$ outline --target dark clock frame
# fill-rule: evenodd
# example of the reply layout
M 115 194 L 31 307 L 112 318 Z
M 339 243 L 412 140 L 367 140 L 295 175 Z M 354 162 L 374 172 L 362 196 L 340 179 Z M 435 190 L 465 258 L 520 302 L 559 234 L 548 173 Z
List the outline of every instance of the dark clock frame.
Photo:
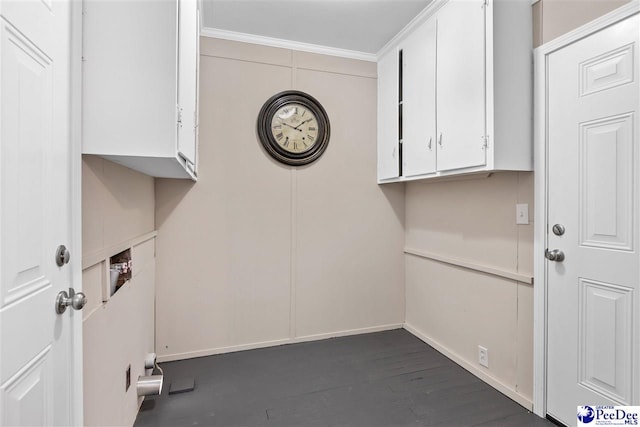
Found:
M 324 108 L 315 98 L 308 94 L 300 91 L 292 90 L 288 90 L 276 94 L 267 100 L 259 112 L 257 122 L 257 134 L 262 145 L 269 154 L 279 162 L 292 166 L 302 166 L 316 161 L 324 152 L 327 148 L 330 136 L 330 124 L 328 116 Z M 300 153 L 293 153 L 283 149 L 279 145 L 272 134 L 271 127 L 273 117 L 278 110 L 283 106 L 292 103 L 296 103 L 302 105 L 313 113 L 317 119 L 318 127 L 318 136 L 315 143 L 312 148 L 307 151 Z

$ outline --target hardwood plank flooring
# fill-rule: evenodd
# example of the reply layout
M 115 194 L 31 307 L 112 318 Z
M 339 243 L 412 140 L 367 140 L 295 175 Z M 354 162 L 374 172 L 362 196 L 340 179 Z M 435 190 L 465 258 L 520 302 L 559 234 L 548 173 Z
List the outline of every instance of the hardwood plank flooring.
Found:
M 165 387 L 161 396 L 147 397 L 135 423 L 135 427 L 158 426 L 297 426 L 361 426 L 365 427 L 422 426 L 548 426 L 552 424 L 526 410 L 403 329 L 225 354 L 162 364 L 165 375 Z M 172 379 L 195 377 L 195 391 L 168 395 L 169 385 Z

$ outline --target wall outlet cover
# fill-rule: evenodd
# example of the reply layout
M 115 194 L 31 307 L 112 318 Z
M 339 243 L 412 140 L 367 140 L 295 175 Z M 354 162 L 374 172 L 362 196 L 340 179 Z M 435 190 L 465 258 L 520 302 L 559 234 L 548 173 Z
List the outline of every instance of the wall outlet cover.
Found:
M 479 364 L 483 366 L 488 368 L 489 366 L 489 352 L 487 348 L 480 346 L 478 346 L 478 360 Z

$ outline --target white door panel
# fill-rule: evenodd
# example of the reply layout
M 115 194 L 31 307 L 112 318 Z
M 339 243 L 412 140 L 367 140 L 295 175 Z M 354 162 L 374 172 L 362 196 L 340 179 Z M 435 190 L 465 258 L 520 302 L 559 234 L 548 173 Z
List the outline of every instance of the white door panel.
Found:
M 548 88 L 548 248 L 564 251 L 565 261 L 548 261 L 548 317 L 547 412 L 568 425 L 576 425 L 576 406 L 581 405 L 640 405 L 638 373 L 640 369 L 640 330 L 638 326 L 640 287 L 639 224 L 640 152 L 638 145 L 639 112 L 638 53 L 640 18 L 636 15 L 549 55 Z M 566 230 L 562 236 L 550 232 L 553 224 L 563 224 Z
M 3 1 L 0 6 L 0 129 L 1 135 L 0 158 L 0 324 L 0 425 L 69 425 L 71 421 L 71 368 L 71 359 L 71 336 L 73 318 L 68 311 L 63 315 L 56 314 L 54 304 L 58 293 L 73 286 L 70 263 L 58 268 L 55 260 L 56 248 L 62 244 L 71 249 L 74 262 L 80 261 L 81 255 L 72 247 L 71 224 L 71 185 L 70 80 L 71 18 L 70 2 L 61 1 Z

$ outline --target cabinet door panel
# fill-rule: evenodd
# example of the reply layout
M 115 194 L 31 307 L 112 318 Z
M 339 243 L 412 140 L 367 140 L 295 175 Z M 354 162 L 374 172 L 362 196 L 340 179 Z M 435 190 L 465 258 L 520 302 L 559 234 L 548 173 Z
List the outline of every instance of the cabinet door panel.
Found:
M 403 103 L 403 159 L 404 163 L 403 172 L 405 176 L 419 175 L 435 172 L 436 168 L 436 94 L 435 90 L 436 78 L 436 27 L 435 20 L 429 20 L 408 37 L 403 48 L 403 84 L 404 88 Z
M 128 2 L 122 1 L 85 1 L 83 19 L 83 153 L 91 154 L 121 156 L 126 155 L 144 157 L 171 157 L 176 155 L 176 7 L 176 3 L 168 1 L 151 2 L 143 1 Z
M 437 53 L 437 109 L 438 143 L 437 164 L 438 170 L 449 170 L 486 165 L 486 150 L 483 144 L 486 132 L 485 75 L 485 9 L 483 0 L 469 0 L 467 1 L 449 1 L 438 14 L 437 23 L 438 42 Z
M 398 55 L 396 50 L 393 50 L 378 61 L 378 180 L 387 179 L 399 177 L 398 117 Z
M 180 0 L 178 13 L 178 104 L 181 111 L 181 123 L 178 127 L 178 150 L 181 156 L 193 164 L 196 162 L 196 137 L 197 115 L 196 107 L 197 103 L 197 74 L 199 35 L 197 2 L 192 0 Z

